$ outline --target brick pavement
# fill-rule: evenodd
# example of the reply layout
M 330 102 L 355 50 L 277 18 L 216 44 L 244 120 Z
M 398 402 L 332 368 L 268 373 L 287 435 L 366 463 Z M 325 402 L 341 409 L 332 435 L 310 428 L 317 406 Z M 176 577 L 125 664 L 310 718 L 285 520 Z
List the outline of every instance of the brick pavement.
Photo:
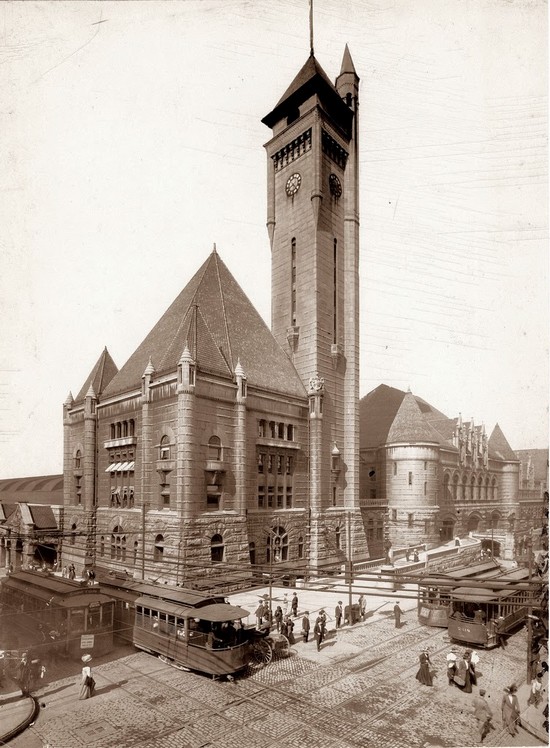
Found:
M 93 672 L 97 682 L 97 694 L 92 700 L 78 701 L 78 664 L 74 672 L 46 685 L 37 695 L 45 706 L 34 726 L 11 742 L 12 748 L 41 748 L 48 743 L 52 748 L 125 748 L 133 745 L 142 748 L 238 748 L 253 744 L 257 748 L 295 748 L 323 746 L 330 742 L 331 748 L 356 748 L 368 745 L 390 748 L 422 748 L 427 745 L 454 746 L 475 745 L 476 728 L 471 712 L 471 696 L 446 685 L 445 656 L 449 648 L 446 630 L 419 626 L 413 613 L 406 614 L 407 625 L 396 631 L 392 617 L 382 610 L 365 623 L 345 628 L 332 635 L 319 653 L 314 642 L 296 644 L 291 655 L 238 679 L 233 683 L 213 681 L 204 676 L 175 669 L 144 653 L 134 652 L 113 660 L 96 661 Z M 500 703 L 503 687 L 523 675 L 527 638 L 523 630 L 512 638 L 507 649 L 480 653 L 480 685 L 486 689 L 494 708 L 496 729 L 483 744 L 491 746 L 513 745 L 500 723 Z M 432 658 L 437 674 L 434 688 L 423 687 L 415 680 L 418 652 L 427 642 L 432 648 Z M 526 732 L 521 745 L 541 745 L 540 741 L 529 744 Z M 303 599 L 313 609 L 315 599 Z

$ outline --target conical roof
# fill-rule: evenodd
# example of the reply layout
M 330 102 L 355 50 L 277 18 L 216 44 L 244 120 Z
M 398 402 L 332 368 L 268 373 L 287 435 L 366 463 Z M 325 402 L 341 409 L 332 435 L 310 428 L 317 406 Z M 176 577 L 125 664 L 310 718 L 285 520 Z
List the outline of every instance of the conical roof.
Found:
M 84 400 L 91 387 L 95 396 L 99 398 L 107 387 L 109 383 L 117 373 L 118 369 L 105 346 L 97 362 L 90 373 L 75 399 L 75 402 L 80 402 Z
M 511 448 L 498 423 L 497 423 L 494 428 L 488 442 L 489 454 L 501 460 L 510 461 L 518 461 L 518 458 Z
M 340 76 L 347 73 L 351 73 L 356 76 L 357 75 L 355 68 L 347 43 L 346 43 L 342 61 Z
M 426 421 L 420 408 L 414 396 L 411 392 L 406 392 L 389 430 L 387 438 L 387 442 L 391 443 L 400 442 L 412 443 L 419 442 L 433 442 L 437 444 L 441 442 L 441 435 L 436 432 Z
M 150 358 L 155 366 L 155 378 L 175 371 L 186 345 L 198 369 L 232 378 L 239 359 L 246 373 L 249 386 L 304 397 L 306 393 L 299 376 L 288 356 L 280 347 L 263 320 L 244 293 L 217 253 L 213 251 L 205 262 L 185 287 L 114 378 L 105 392 L 106 397 L 141 387 L 141 378 Z

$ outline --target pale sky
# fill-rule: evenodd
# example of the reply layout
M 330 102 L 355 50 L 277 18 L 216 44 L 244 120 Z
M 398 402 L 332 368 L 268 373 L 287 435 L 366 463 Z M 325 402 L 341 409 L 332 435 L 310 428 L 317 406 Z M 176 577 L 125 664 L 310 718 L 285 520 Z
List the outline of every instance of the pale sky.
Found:
M 76 396 L 105 345 L 120 368 L 213 249 L 213 245 L 268 324 L 270 319 L 270 252 L 266 227 L 266 143 L 271 133 L 259 120 L 273 108 L 309 55 L 308 0 L 175 0 L 171 2 L 128 2 L 0 2 L 0 309 L 0 478 L 62 473 L 62 405 L 70 390 Z M 452 418 L 460 413 L 491 430 L 498 421 L 513 449 L 548 447 L 548 347 L 547 6 L 540 0 L 314 0 L 314 54 L 332 81 L 338 74 L 346 42 L 360 77 L 361 281 L 361 396 L 383 383 L 415 393 Z

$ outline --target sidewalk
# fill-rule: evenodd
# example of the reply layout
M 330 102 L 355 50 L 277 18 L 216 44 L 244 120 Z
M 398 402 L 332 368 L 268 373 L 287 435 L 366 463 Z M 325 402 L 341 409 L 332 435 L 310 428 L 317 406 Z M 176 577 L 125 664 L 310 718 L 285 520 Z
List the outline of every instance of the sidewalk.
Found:
M 543 726 L 544 718 L 543 711 L 548 699 L 548 675 L 546 672 L 543 681 L 543 697 L 541 703 L 538 708 L 527 703 L 530 695 L 531 689 L 530 685 L 525 682 L 518 686 L 518 690 L 517 695 L 520 706 L 521 718 L 522 727 L 539 739 L 545 743 L 548 743 L 548 733 Z
M 9 694 L 5 694 L 0 697 L 0 745 L 2 745 L 21 732 L 33 722 L 39 709 L 37 702 L 30 696 L 24 697 L 18 692 L 14 692 Z

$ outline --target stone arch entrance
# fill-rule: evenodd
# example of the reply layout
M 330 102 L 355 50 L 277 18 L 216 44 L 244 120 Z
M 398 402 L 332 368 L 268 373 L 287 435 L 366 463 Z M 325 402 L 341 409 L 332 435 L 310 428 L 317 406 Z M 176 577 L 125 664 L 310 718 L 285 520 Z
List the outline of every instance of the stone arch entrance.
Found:
M 41 567 L 45 564 L 48 567 L 52 567 L 57 559 L 57 550 L 53 544 L 48 544 L 36 543 L 34 549 L 33 560 L 35 564 Z

